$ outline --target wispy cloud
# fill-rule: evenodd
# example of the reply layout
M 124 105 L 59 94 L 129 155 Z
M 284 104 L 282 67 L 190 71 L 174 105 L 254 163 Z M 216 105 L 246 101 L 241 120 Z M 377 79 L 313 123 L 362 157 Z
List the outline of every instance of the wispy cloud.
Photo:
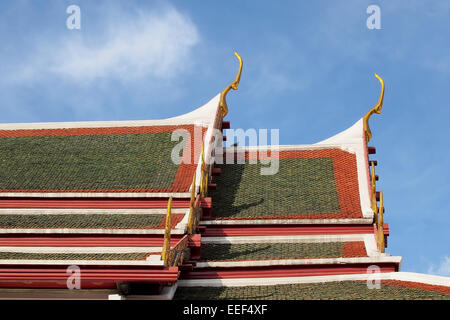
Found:
M 437 266 L 433 264 L 429 267 L 428 272 L 430 274 L 432 274 L 444 276 L 450 276 L 450 257 L 446 256 L 445 255 L 438 266 Z
M 194 23 L 188 17 L 172 7 L 166 7 L 147 11 L 139 11 L 134 14 L 127 14 L 115 15 L 115 19 L 105 19 L 107 26 L 103 31 L 89 37 L 81 35 L 77 37 L 62 36 L 52 44 L 37 43 L 33 51 L 34 55 L 25 58 L 25 63 L 21 62 L 20 66 L 15 66 L 14 78 L 7 80 L 24 81 L 32 81 L 40 76 L 48 74 L 81 83 L 85 83 L 98 78 L 118 79 L 122 81 L 136 80 L 146 77 L 161 79 L 169 79 L 175 76 L 189 65 L 191 50 L 199 41 L 199 34 Z
M 281 35 L 272 35 L 266 39 L 267 45 L 276 47 L 280 50 L 261 53 L 259 52 L 255 56 L 248 58 L 251 64 L 246 66 L 250 75 L 251 81 L 248 85 L 248 92 L 254 98 L 266 99 L 268 95 L 271 96 L 289 91 L 303 91 L 310 83 L 310 79 L 306 77 L 305 73 L 300 73 L 299 69 L 306 67 L 306 60 L 303 55 L 296 50 L 293 43 Z

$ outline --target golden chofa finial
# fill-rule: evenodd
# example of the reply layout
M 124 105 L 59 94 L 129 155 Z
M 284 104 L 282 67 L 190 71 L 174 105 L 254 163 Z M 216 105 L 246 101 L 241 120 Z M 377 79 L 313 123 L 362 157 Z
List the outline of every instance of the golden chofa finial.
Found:
M 226 101 L 226 97 L 227 93 L 232 89 L 237 91 L 240 80 L 242 69 L 243 63 L 241 58 L 237 52 L 235 51 L 234 53 L 237 58 L 239 61 L 239 68 L 238 73 L 234 81 L 222 91 L 220 98 L 220 102 L 219 104 L 221 111 L 221 115 L 223 119 L 227 114 L 228 112 L 228 109 Z
M 371 131 L 369 127 L 369 120 L 370 116 L 374 113 L 380 114 L 381 112 L 382 107 L 383 103 L 385 88 L 384 82 L 376 73 L 375 76 L 379 81 L 381 84 L 381 91 L 379 99 L 375 107 L 372 108 L 363 118 L 365 137 L 367 142 L 369 142 L 372 137 L 372 135 Z

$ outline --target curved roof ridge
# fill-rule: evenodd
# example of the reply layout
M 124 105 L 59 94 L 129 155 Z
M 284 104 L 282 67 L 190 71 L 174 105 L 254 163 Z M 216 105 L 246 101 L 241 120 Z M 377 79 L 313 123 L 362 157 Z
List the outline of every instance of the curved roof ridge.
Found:
M 364 133 L 363 118 L 361 118 L 350 127 L 326 139 L 315 144 L 317 145 L 332 144 L 336 144 L 359 143 L 364 142 Z

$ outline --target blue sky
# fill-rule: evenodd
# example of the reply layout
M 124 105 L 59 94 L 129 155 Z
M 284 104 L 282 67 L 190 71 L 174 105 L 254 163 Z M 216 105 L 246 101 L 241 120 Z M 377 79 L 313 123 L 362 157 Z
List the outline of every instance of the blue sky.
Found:
M 170 1 L 65 1 L 57 0 L 39 1 L 5 0 L 0 2 L 0 98 L 1 122 L 158 119 L 183 114 L 207 102 L 234 79 L 238 65 L 232 51 L 237 50 L 245 62 L 239 90 L 228 95 L 229 115 L 233 128 L 279 128 L 281 144 L 315 143 L 347 128 L 364 115 L 378 100 L 379 84 L 372 74 L 379 73 L 386 82 L 385 102 L 381 115 L 372 116 L 371 127 L 374 136 L 370 144 L 377 147 L 378 173 L 381 177 L 377 187 L 385 192 L 386 220 L 391 226 L 387 252 L 405 257 L 401 270 L 450 275 L 450 203 L 449 199 L 450 185 L 449 111 L 450 47 L 449 1 L 382 0 L 284 1 L 228 1 L 184 0 Z M 81 30 L 68 30 L 66 8 L 73 3 L 81 7 Z M 377 4 L 381 10 L 381 31 L 366 28 L 367 6 Z

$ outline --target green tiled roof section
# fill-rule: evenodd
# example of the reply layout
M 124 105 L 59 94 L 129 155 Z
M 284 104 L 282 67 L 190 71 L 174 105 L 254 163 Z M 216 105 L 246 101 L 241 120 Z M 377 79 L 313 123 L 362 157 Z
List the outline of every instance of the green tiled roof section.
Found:
M 242 260 L 281 259 L 323 258 L 343 257 L 343 250 L 344 242 L 327 242 L 325 243 L 255 243 L 233 244 L 202 244 L 201 253 L 202 260 L 215 261 L 225 260 L 232 261 Z
M 368 289 L 366 282 L 350 281 L 344 281 L 342 282 L 336 282 L 309 284 L 295 284 L 263 286 L 225 287 L 179 287 L 176 292 L 174 299 L 204 300 L 223 299 L 278 300 L 317 300 L 321 299 L 326 300 L 395 300 L 450 299 L 450 295 L 447 294 L 419 289 L 396 286 L 390 286 L 382 285 L 380 289 Z
M 139 228 L 156 227 L 160 225 L 165 217 L 165 215 L 161 214 L 81 214 L 29 214 L 31 215 L 2 214 L 0 217 L 0 228 L 85 228 L 89 229 L 92 228 L 96 229 L 107 228 Z
M 0 260 L 144 260 L 147 254 L 142 252 L 128 253 L 35 253 L 13 252 L 0 252 Z
M 55 136 L 11 137 L 0 137 L 0 190 L 79 190 L 150 189 L 171 188 L 178 168 L 171 160 L 171 151 L 177 142 L 171 141 L 171 132 L 157 133 L 96 135 Z
M 292 159 L 279 159 L 279 171 L 274 175 L 261 175 L 260 170 L 262 166 L 260 162 L 256 164 L 226 164 L 217 166 L 222 169 L 222 174 L 217 179 L 218 190 L 209 192 L 213 199 L 213 216 L 218 217 L 228 217 L 233 218 L 240 217 L 285 215 L 294 214 L 338 213 L 340 209 L 334 173 L 333 158 L 292 158 Z

